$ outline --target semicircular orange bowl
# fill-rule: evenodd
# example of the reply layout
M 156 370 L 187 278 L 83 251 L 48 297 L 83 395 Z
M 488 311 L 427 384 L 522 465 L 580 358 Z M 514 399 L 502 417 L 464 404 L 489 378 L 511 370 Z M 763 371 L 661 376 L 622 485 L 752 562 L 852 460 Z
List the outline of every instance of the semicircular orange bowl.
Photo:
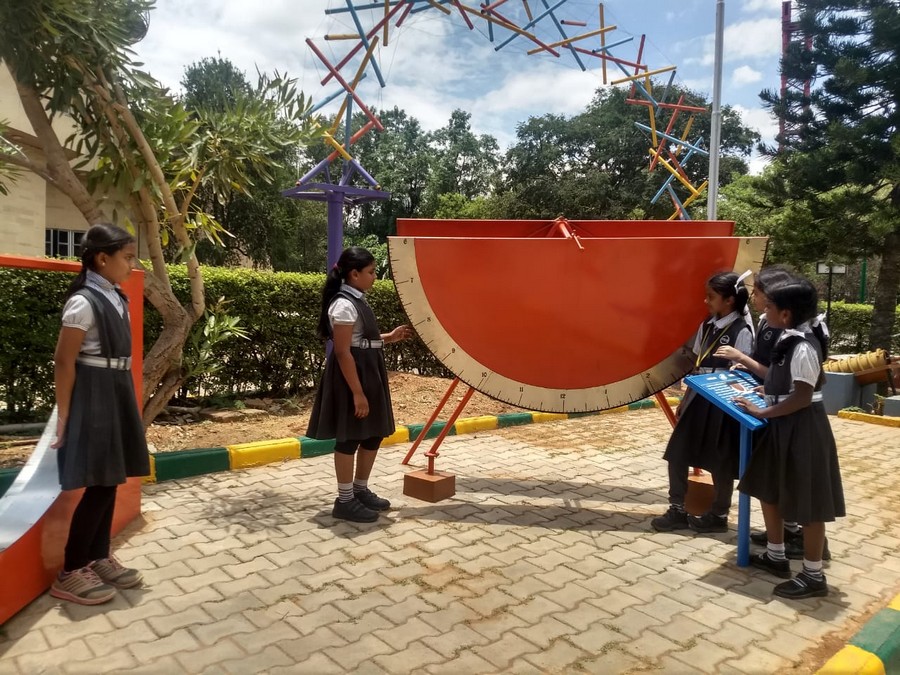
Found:
M 685 347 L 706 315 L 704 301 L 706 280 L 717 271 L 759 267 L 766 240 L 716 236 L 671 237 L 585 237 L 578 240 L 558 238 L 503 238 L 397 237 L 389 239 L 393 276 L 402 304 L 413 326 L 437 358 L 464 382 L 491 396 L 529 409 L 562 412 L 601 410 L 637 400 L 671 385 L 693 367 L 692 356 Z

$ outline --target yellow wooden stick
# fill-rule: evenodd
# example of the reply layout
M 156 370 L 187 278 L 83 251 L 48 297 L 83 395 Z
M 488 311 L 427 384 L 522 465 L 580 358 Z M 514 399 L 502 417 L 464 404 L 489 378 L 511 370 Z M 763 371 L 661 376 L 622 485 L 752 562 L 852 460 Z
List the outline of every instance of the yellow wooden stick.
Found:
M 642 78 L 644 78 L 663 73 L 672 71 L 676 69 L 676 66 L 669 66 L 663 68 L 634 75 L 618 79 L 611 82 L 612 85 L 615 85 L 636 80 Z
M 443 12 L 447 15 L 451 15 L 451 11 L 447 8 L 440 4 L 435 0 L 428 0 L 429 4 Z
M 610 31 L 615 30 L 618 26 L 612 25 L 607 27 L 593 31 L 577 36 L 572 37 L 547 45 L 547 47 L 552 48 L 567 45 L 576 41 L 603 34 Z M 527 52 L 530 55 L 546 50 L 540 46 L 539 48 L 533 49 Z
M 670 173 L 690 191 L 693 195 L 697 195 L 697 189 L 683 176 L 663 158 L 659 156 L 658 162 L 664 166 Z M 652 156 L 657 154 L 656 149 L 650 148 L 649 152 Z
M 334 147 L 334 148 L 344 159 L 348 161 L 352 160 L 351 156 L 338 141 L 333 138 L 329 132 L 323 132 L 323 137 L 326 142 Z
M 379 40 L 379 36 L 375 35 L 371 42 L 350 85 L 350 90 L 355 90 L 359 82 Z M 328 133 L 333 136 L 335 135 L 343 117 L 347 104 L 347 97 L 345 96 L 337 113 L 333 124 Z
M 607 69 L 606 58 L 602 59 L 602 81 L 605 86 L 607 83 Z M 601 2 L 599 5 L 599 15 L 600 27 L 604 28 L 604 6 Z M 600 33 L 601 41 L 601 47 L 605 47 L 605 33 Z

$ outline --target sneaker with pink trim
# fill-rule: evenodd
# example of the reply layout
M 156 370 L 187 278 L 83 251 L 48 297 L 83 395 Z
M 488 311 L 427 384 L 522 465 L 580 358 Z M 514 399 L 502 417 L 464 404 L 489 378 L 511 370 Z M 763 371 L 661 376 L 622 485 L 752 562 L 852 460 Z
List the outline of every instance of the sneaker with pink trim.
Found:
M 110 557 L 93 561 L 89 565 L 90 569 L 105 583 L 119 589 L 125 589 L 134 587 L 142 582 L 142 574 L 137 570 L 124 567 L 115 557 L 111 556 Z
M 50 596 L 82 605 L 97 605 L 110 601 L 116 594 L 116 589 L 105 583 L 89 566 L 66 573 L 61 571 L 51 586 Z

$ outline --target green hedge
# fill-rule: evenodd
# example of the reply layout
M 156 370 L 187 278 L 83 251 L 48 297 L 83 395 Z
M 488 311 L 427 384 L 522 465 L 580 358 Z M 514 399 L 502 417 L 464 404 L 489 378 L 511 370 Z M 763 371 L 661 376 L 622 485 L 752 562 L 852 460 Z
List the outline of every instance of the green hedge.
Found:
M 265 392 L 277 396 L 294 394 L 314 385 L 322 370 L 324 351 L 315 333 L 320 304 L 323 275 L 259 272 L 245 269 L 203 268 L 207 301 L 212 304 L 221 297 L 229 298 L 228 314 L 239 316 L 251 339 L 231 339 L 217 347 L 217 355 L 223 366 L 217 373 L 207 376 L 202 383 L 204 395 Z M 68 274 L 0 267 L 0 345 L 0 423 L 43 420 L 52 406 L 53 388 L 52 356 L 59 328 L 59 316 L 63 296 L 72 276 Z M 871 318 L 871 306 L 833 302 L 830 325 L 834 352 L 864 351 Z M 387 368 L 429 375 L 450 375 L 418 339 L 386 347 Z M 378 281 L 367 296 L 383 331 L 407 321 L 392 282 Z M 145 350 L 150 348 L 162 327 L 159 316 L 149 304 L 145 304 Z M 183 303 L 189 300 L 189 288 L 184 267 L 170 267 L 173 288 Z M 900 353 L 900 340 L 894 340 L 893 353 Z M 196 394 L 197 382 L 188 388 Z

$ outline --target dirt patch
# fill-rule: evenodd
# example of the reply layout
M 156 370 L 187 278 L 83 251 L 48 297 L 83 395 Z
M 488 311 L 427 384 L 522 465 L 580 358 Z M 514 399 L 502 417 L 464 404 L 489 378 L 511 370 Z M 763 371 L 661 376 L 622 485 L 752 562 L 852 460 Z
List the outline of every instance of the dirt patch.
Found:
M 213 447 L 286 437 L 301 436 L 305 434 L 314 398 L 314 391 L 293 400 L 298 412 L 284 415 L 261 414 L 253 410 L 253 416 L 230 422 L 201 421 L 186 423 L 154 423 L 147 431 L 148 442 L 158 452 L 197 448 Z M 403 372 L 391 372 L 389 376 L 395 420 L 398 426 L 426 422 L 449 387 L 451 380 L 437 377 L 425 377 Z M 520 408 L 495 400 L 476 392 L 462 412 L 461 417 L 523 412 Z M 33 438 L 30 443 L 23 445 L 21 436 L 15 440 L 15 446 L 0 437 L 0 468 L 20 466 L 27 461 L 38 438 Z M 440 414 L 440 419 L 446 420 L 464 395 L 468 387 L 461 382 Z M 670 389 L 666 393 L 670 395 L 680 395 L 680 390 Z

